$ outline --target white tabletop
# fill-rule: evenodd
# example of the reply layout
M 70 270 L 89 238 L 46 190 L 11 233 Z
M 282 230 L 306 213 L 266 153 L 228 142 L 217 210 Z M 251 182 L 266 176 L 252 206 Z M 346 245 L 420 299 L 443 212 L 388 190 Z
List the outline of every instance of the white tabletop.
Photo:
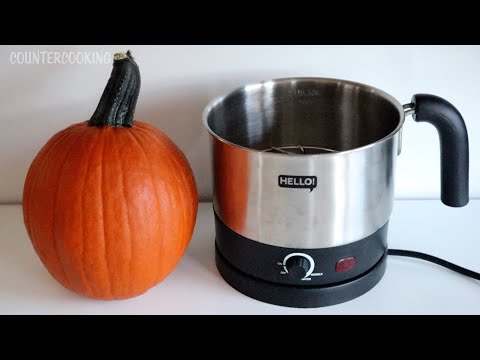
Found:
M 194 235 L 186 254 L 172 274 L 161 283 L 143 295 L 133 299 L 118 301 L 98 301 L 84 298 L 63 288 L 47 272 L 35 254 L 24 228 L 21 205 L 0 205 L 0 314 L 433 314 L 480 314 L 480 282 L 457 274 L 433 264 L 416 259 L 389 257 L 386 274 L 376 287 L 364 295 L 347 303 L 316 309 L 295 309 L 266 304 L 249 298 L 230 287 L 218 274 L 214 261 L 214 222 L 211 203 L 201 203 Z M 456 209 L 443 206 L 439 200 L 398 200 L 395 204 L 389 227 L 389 247 L 427 252 L 476 271 L 480 271 L 480 200 L 472 200 L 467 207 Z

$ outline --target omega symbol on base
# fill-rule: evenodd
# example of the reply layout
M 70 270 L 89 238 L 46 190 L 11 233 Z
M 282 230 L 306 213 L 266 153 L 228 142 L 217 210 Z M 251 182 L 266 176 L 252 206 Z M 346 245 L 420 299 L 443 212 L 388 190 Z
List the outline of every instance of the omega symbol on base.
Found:
M 283 270 L 279 273 L 283 275 L 288 275 L 293 278 L 303 281 L 310 281 L 312 276 L 322 276 L 324 273 L 314 273 L 315 263 L 313 258 L 309 255 L 304 253 L 291 253 L 286 256 L 285 257 L 282 262 L 278 262 L 277 265 L 282 266 Z

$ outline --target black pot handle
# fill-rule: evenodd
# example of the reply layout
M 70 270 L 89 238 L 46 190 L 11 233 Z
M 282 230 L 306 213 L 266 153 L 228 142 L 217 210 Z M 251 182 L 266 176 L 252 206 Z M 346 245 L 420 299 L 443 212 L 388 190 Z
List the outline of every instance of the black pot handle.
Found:
M 466 205 L 469 200 L 469 158 L 468 135 L 465 123 L 459 111 L 449 102 L 437 96 L 426 94 L 417 94 L 412 97 L 413 119 L 418 122 L 428 122 L 435 126 L 438 132 L 440 141 L 441 161 L 441 200 L 446 205 L 454 207 L 461 207 Z

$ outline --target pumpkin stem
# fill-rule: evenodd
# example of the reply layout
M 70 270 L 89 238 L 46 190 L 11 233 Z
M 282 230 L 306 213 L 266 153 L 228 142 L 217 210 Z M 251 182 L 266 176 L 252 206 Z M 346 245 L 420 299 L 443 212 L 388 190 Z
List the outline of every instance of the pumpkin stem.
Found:
M 118 53 L 114 55 L 113 70 L 97 107 L 94 113 L 88 123 L 89 126 L 111 126 L 132 127 L 134 113 L 140 89 L 140 75 L 139 68 L 129 50 L 125 53 Z

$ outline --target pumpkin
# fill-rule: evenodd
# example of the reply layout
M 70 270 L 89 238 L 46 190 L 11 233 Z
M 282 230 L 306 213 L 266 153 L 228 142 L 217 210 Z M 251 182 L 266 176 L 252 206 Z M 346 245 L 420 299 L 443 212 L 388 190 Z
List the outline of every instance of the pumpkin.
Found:
M 179 148 L 163 133 L 147 123 L 132 120 L 140 87 L 140 71 L 131 54 L 115 54 L 112 73 L 96 110 L 90 120 L 72 125 L 54 135 L 40 151 L 29 168 L 24 186 L 23 205 L 24 222 L 35 251 L 50 274 L 63 286 L 75 292 L 91 298 L 108 300 L 130 298 L 141 294 L 160 282 L 173 270 L 184 253 L 191 239 L 196 219 L 198 197 L 194 176 L 186 158 Z

